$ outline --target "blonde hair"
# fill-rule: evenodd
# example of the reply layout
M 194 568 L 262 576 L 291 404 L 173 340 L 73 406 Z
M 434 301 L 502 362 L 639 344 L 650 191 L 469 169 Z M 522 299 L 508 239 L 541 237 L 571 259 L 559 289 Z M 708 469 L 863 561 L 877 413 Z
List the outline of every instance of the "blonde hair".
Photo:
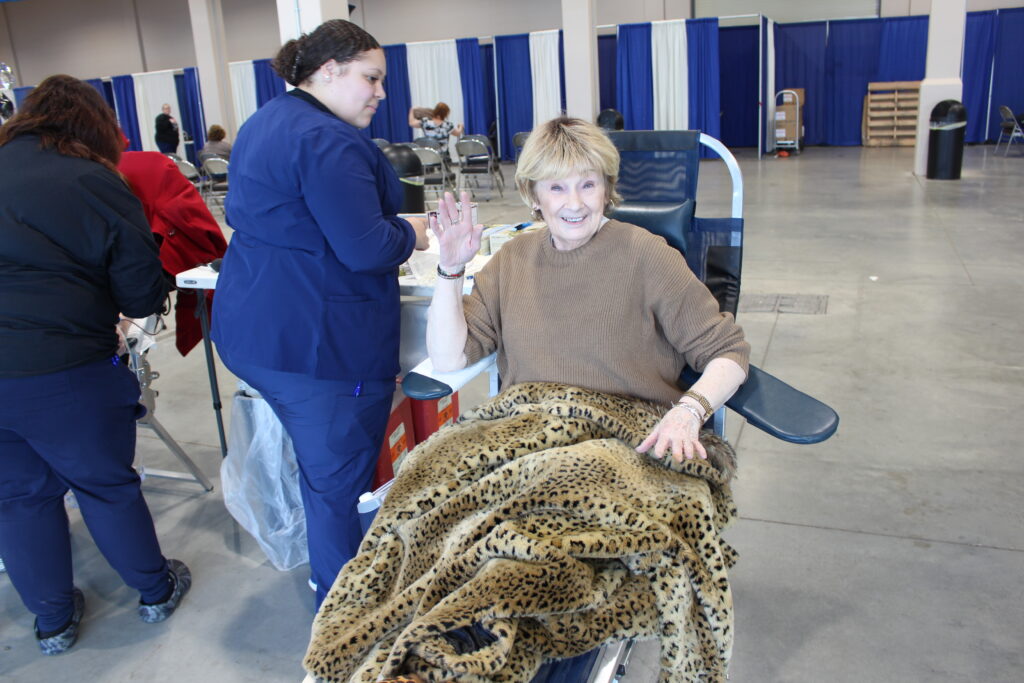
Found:
M 571 175 L 593 171 L 603 175 L 606 189 L 605 212 L 623 200 L 615 188 L 619 170 L 620 156 L 618 150 L 604 132 L 595 125 L 581 119 L 562 116 L 543 123 L 529 134 L 518 161 L 515 178 L 519 192 L 524 202 L 533 209 L 538 203 L 535 187 L 537 181 L 564 178 Z

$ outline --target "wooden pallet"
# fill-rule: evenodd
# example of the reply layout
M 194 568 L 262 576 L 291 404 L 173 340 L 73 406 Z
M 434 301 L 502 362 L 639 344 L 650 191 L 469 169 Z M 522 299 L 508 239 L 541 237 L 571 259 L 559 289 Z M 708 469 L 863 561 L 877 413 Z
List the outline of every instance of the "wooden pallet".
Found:
M 862 145 L 867 146 L 914 146 L 916 143 L 920 81 L 899 81 L 897 82 L 873 82 L 868 84 L 868 92 L 864 100 L 862 128 Z

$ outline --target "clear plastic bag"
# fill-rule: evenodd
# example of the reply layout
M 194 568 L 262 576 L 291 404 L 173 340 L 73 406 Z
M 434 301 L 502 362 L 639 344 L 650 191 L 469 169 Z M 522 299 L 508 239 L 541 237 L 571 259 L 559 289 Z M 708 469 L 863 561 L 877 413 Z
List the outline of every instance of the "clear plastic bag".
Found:
M 291 440 L 278 419 L 264 399 L 238 391 L 233 400 L 228 453 L 221 466 L 221 483 L 225 504 L 230 514 L 256 540 L 276 569 L 286 571 L 308 562 L 306 525 L 299 487 L 299 472 Z

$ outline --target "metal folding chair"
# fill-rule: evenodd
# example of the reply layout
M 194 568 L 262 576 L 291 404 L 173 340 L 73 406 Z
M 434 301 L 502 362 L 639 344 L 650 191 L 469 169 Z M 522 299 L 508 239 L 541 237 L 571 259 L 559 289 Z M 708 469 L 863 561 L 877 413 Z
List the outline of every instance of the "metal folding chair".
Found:
M 1007 106 L 1003 105 L 998 108 L 1001 116 L 1000 129 L 1000 134 L 995 147 L 997 153 L 999 145 L 1005 137 L 1006 141 L 1006 149 L 1003 156 L 1008 156 L 1010 146 L 1016 141 L 1019 143 L 1024 141 L 1024 129 L 1022 129 L 1020 122 L 1015 116 L 1012 110 Z
M 461 160 L 460 164 L 457 190 L 460 191 L 468 186 L 468 177 L 485 175 L 490 177 L 492 188 L 498 188 L 499 196 L 503 196 L 504 178 L 497 158 L 489 144 L 477 139 L 461 139 L 456 144 L 457 153 Z M 475 181 L 474 186 L 479 187 Z
M 228 190 L 228 177 L 229 161 L 220 157 L 214 156 L 206 159 L 203 164 L 203 172 L 206 177 L 204 199 L 208 205 L 219 205 L 223 211 L 223 202 Z

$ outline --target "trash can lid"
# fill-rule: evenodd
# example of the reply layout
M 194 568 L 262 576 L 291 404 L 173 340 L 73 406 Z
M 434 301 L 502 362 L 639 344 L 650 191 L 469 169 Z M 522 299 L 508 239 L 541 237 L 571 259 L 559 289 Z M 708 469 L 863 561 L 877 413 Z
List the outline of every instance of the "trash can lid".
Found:
M 410 148 L 404 145 L 396 145 L 394 144 L 383 147 L 382 151 L 392 165 L 399 177 L 422 176 L 424 172 L 422 162 L 414 151 Z
M 930 122 L 934 124 L 944 124 L 966 122 L 967 118 L 967 114 L 966 109 L 960 101 L 949 99 L 940 102 L 933 107 L 930 118 Z

